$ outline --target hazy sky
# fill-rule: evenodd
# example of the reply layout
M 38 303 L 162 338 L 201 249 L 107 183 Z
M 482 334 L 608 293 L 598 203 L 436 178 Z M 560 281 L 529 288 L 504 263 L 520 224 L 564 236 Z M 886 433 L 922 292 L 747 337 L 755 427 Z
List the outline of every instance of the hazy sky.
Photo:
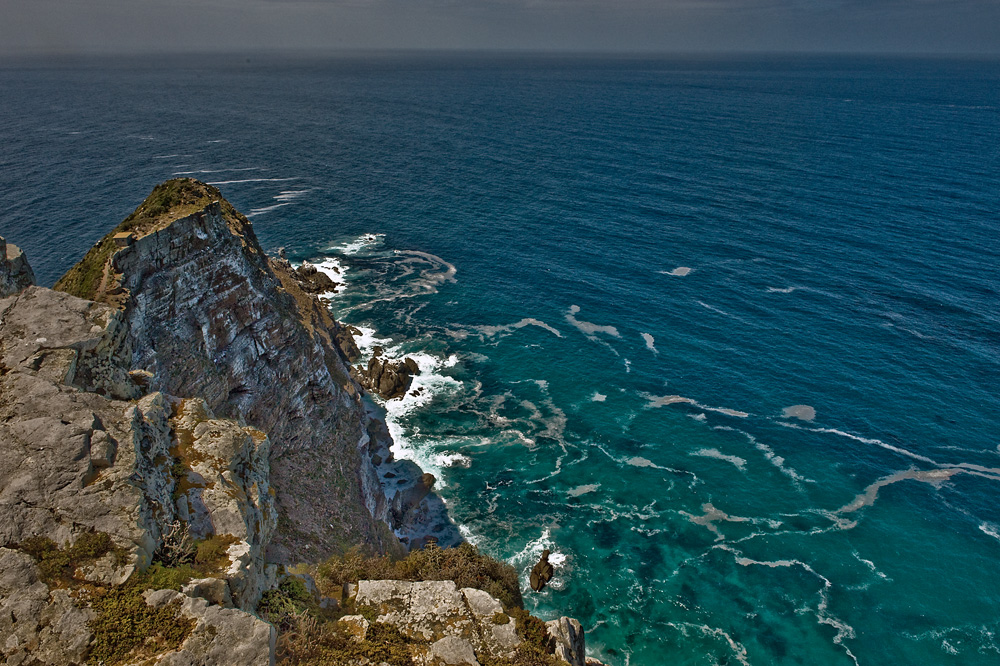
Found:
M 299 49 L 504 49 L 598 51 L 816 51 L 1000 53 L 1000 0 L 0 0 L 0 50 L 1 54 L 106 52 L 247 51 Z

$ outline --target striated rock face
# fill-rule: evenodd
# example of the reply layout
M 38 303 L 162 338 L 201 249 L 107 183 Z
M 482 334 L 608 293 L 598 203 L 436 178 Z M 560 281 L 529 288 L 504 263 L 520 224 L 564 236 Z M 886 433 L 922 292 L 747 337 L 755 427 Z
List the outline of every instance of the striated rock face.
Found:
M 34 275 L 22 251 L 15 245 L 6 243 L 4 239 L 0 236 L 0 297 L 4 297 L 18 292 L 35 283 Z
M 170 181 L 172 200 L 189 202 L 149 217 L 148 210 L 156 210 L 155 193 L 116 232 L 129 228 L 134 236 L 126 247 L 109 246 L 106 254 L 89 255 L 56 286 L 118 305 L 127 330 L 133 378 L 143 380 L 142 390 L 202 398 L 216 416 L 242 420 L 270 438 L 270 481 L 278 496 L 279 527 L 268 554 L 274 561 L 317 561 L 355 542 L 365 542 L 381 552 L 397 552 L 400 544 L 389 528 L 392 491 L 387 499 L 368 457 L 362 452 L 370 415 L 345 360 L 358 353 L 352 339 L 331 317 L 320 301 L 302 288 L 314 278 L 293 270 L 284 260 L 269 260 L 262 252 L 249 221 L 233 209 L 214 188 L 192 180 Z

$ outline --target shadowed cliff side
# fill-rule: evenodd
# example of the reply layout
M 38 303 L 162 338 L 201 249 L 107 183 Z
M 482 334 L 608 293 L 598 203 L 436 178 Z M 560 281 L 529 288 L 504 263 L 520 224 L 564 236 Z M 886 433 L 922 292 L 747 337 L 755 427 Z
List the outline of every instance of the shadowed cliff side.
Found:
M 140 207 L 99 243 L 56 284 L 54 288 L 119 308 L 127 325 L 137 394 L 153 391 L 202 397 L 216 415 L 243 421 L 267 433 L 271 441 L 271 482 L 278 496 L 279 524 L 268 554 L 275 561 L 316 561 L 360 542 L 379 552 L 398 552 L 401 547 L 389 526 L 404 534 L 406 526 L 391 512 L 395 491 L 384 491 L 371 460 L 375 448 L 386 444 L 373 434 L 381 431 L 350 373 L 344 356 L 353 344 L 314 296 L 307 294 L 279 261 L 272 263 L 261 250 L 249 221 L 224 200 L 217 189 L 193 179 L 175 179 L 158 186 Z

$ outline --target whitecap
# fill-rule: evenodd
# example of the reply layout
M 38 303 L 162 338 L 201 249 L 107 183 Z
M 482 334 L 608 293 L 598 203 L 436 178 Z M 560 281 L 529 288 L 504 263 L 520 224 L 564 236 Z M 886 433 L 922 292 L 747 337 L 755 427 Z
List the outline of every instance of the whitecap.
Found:
M 530 587 L 529 581 L 530 571 L 539 560 L 544 550 L 549 550 L 549 561 L 555 568 L 554 575 L 546 587 L 559 590 L 565 586 L 567 569 L 565 565 L 569 559 L 566 553 L 560 551 L 552 538 L 550 528 L 545 526 L 540 536 L 536 539 L 528 541 L 523 549 L 506 561 L 521 572 L 522 590 L 527 591 Z
M 781 293 L 786 294 L 791 293 L 799 289 L 799 287 L 792 286 L 792 287 L 781 288 L 771 287 L 766 288 L 767 293 Z
M 244 183 L 263 182 L 284 182 L 298 180 L 298 177 L 289 177 L 287 178 L 257 178 L 234 180 L 209 182 L 208 184 L 213 186 Z
M 984 522 L 978 526 L 981 531 L 991 537 L 1000 541 L 1000 527 L 992 523 Z
M 658 350 L 654 347 L 654 338 L 651 334 L 647 333 L 641 333 L 641 336 L 645 342 L 647 348 L 655 354 L 658 354 Z
M 378 337 L 375 329 L 361 325 L 354 327 L 361 333 L 354 336 L 355 342 L 359 349 L 363 359 L 371 356 L 374 351 L 374 346 L 380 346 L 384 347 L 393 341 L 389 338 L 384 338 Z
M 607 395 L 599 393 L 600 392 L 596 392 L 591 396 L 591 401 L 596 402 L 605 402 L 607 398 Z
M 433 459 L 436 465 L 441 468 L 454 467 L 469 468 L 472 464 L 472 459 L 464 454 L 453 452 L 436 453 Z
M 356 254 L 364 250 L 370 249 L 383 243 L 385 238 L 385 233 L 367 233 L 338 245 L 332 245 L 327 247 L 326 251 L 333 251 L 341 254 L 352 255 Z
M 798 405 L 794 405 L 784 408 L 781 415 L 785 418 L 796 418 L 805 421 L 814 421 L 816 414 L 816 410 L 812 406 L 802 404 Z

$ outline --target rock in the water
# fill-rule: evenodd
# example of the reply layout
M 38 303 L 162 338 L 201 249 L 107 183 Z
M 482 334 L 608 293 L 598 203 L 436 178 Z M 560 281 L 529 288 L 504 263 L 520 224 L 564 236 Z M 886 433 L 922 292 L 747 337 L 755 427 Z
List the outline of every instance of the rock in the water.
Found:
M 380 347 L 376 347 L 367 367 L 358 370 L 357 375 L 362 386 L 376 393 L 384 399 L 389 400 L 402 397 L 406 394 L 412 383 L 412 377 L 420 373 L 418 364 L 411 358 L 407 357 L 400 361 L 393 361 L 383 357 L 383 351 Z
M 34 274 L 23 252 L 15 245 L 7 243 L 0 236 L 0 298 L 14 294 L 35 283 Z
M 554 575 L 554 568 L 549 562 L 550 550 L 544 550 L 538 563 L 532 568 L 529 581 L 532 589 L 536 592 L 540 592 L 548 583 Z
M 328 275 L 308 262 L 304 262 L 299 268 L 295 270 L 295 275 L 304 291 L 311 294 L 319 294 L 337 291 L 337 285 Z

